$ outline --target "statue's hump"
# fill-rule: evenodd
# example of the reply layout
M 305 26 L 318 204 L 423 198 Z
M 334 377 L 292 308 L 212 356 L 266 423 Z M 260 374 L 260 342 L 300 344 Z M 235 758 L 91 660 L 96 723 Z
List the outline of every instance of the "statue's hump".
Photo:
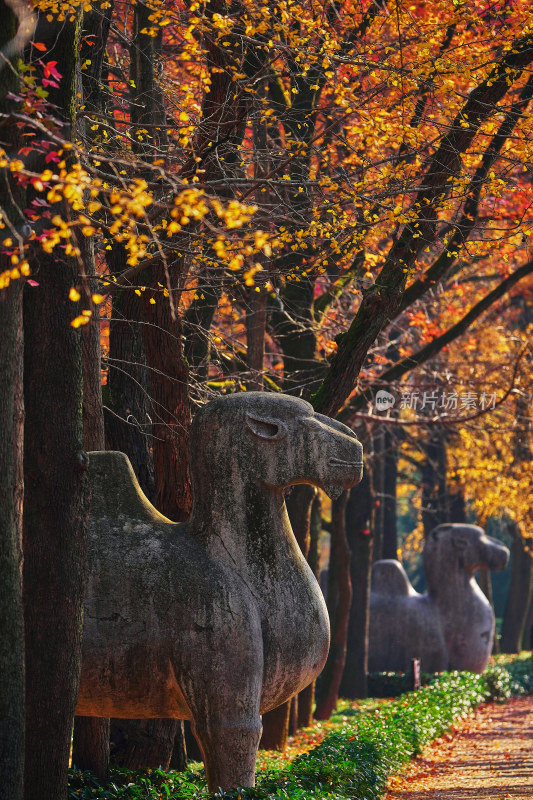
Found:
M 416 594 L 403 567 L 397 560 L 391 559 L 386 559 L 375 562 L 372 569 L 372 574 L 371 591 L 376 594 L 393 596 L 397 597 L 401 596 L 405 597 Z
M 128 457 L 124 453 L 117 451 L 93 451 L 89 454 L 89 473 L 92 489 L 92 500 L 91 517 L 93 524 L 100 522 L 104 524 L 111 524 L 119 515 L 141 521 L 155 523 L 167 523 L 171 522 L 154 508 L 144 494 L 140 487 Z

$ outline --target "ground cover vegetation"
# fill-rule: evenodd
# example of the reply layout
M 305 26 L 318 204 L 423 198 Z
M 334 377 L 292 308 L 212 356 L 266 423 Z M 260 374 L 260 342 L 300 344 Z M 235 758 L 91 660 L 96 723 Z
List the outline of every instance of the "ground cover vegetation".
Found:
M 0 786 L 11 800 L 29 800 L 65 798 L 67 765 L 79 669 L 87 522 L 89 510 L 86 451 L 107 448 L 125 451 L 147 496 L 171 519 L 186 520 L 191 500 L 187 460 L 189 422 L 194 409 L 221 392 L 260 390 L 295 393 L 353 426 L 365 444 L 367 472 L 361 485 L 328 507 L 324 498 L 298 486 L 287 500 L 301 550 L 318 573 L 320 530 L 331 534 L 328 603 L 333 629 L 331 656 L 320 684 L 316 715 L 328 719 L 340 693 L 351 698 L 367 694 L 366 648 L 369 571 L 373 559 L 400 556 L 416 569 L 423 538 L 437 522 L 485 522 L 512 545 L 512 578 L 503 616 L 501 645 L 517 652 L 533 626 L 530 482 L 532 279 L 531 229 L 533 19 L 529 1 L 359 0 L 212 0 L 208 2 L 0 0 L 0 160 L 2 205 L 0 227 L 0 570 L 5 578 L 0 603 L 0 716 L 13 722 L 0 728 Z M 168 765 L 179 728 L 168 722 L 143 724 L 143 746 L 121 758 Z M 76 755 L 106 773 L 110 723 L 77 720 Z M 264 723 L 271 742 L 283 749 L 288 731 L 312 720 L 313 687 Z M 480 576 L 490 596 L 490 577 Z
M 256 788 L 215 795 L 233 800 L 239 797 L 254 800 L 270 800 L 274 798 L 351 798 L 355 800 L 378 800 L 383 795 L 388 779 L 429 743 L 451 729 L 481 703 L 489 701 L 505 702 L 513 695 L 533 693 L 533 668 L 530 654 L 516 658 L 501 657 L 481 676 L 465 673 L 445 673 L 431 678 L 428 684 L 416 692 L 406 693 L 395 699 L 348 702 L 342 701 L 337 712 L 321 732 L 322 741 L 306 753 L 294 753 L 291 762 L 263 755 Z M 123 770 L 114 772 L 109 785 L 103 786 L 91 774 L 75 772 L 71 775 L 69 795 L 71 800 L 139 798 L 198 798 L 207 796 L 203 771 L 197 769 L 183 773 L 166 773 L 159 770 L 132 772 Z M 300 746 L 306 747 L 303 737 Z

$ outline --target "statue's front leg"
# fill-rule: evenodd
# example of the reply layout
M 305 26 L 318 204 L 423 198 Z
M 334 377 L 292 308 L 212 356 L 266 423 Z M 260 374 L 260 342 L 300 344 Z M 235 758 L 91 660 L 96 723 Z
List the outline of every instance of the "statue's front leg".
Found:
M 183 672 L 182 689 L 190 714 L 193 731 L 203 753 L 209 790 L 254 786 L 256 760 L 262 729 L 260 709 L 264 667 L 260 622 L 253 613 L 247 616 L 234 616 L 226 623 L 223 636 L 217 637 L 217 641 L 207 640 L 203 647 L 190 648 L 196 657 Z
M 238 787 L 251 787 L 255 785 L 255 773 L 257 754 L 262 731 L 261 716 L 237 715 L 235 706 L 231 712 L 227 711 L 221 716 L 210 714 L 208 720 L 202 719 L 193 722 L 193 731 L 202 749 L 209 791 L 228 790 Z

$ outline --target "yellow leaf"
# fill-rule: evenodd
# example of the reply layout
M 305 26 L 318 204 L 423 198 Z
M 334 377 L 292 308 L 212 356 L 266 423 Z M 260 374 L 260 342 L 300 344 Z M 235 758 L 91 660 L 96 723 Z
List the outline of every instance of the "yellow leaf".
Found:
M 87 324 L 89 321 L 89 317 L 80 315 L 71 321 L 70 325 L 74 328 L 78 328 L 83 325 Z
M 79 301 L 81 296 L 79 292 L 73 287 L 72 287 L 69 292 L 69 299 L 74 302 L 75 302 Z

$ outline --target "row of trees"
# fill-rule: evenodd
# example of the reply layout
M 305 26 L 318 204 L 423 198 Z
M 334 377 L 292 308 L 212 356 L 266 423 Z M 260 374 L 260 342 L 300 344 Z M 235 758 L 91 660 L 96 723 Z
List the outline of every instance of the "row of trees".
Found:
M 190 414 L 216 393 L 252 389 L 295 393 L 360 430 L 374 468 L 356 490 L 333 505 L 330 610 L 334 622 L 332 650 L 318 697 L 317 714 L 328 716 L 339 692 L 365 693 L 365 615 L 347 611 L 365 608 L 371 554 L 395 555 L 395 487 L 422 482 L 420 501 L 424 527 L 464 515 L 465 502 L 484 519 L 503 515 L 525 557 L 524 587 L 532 570 L 523 539 L 528 535 L 530 302 L 532 261 L 529 253 L 533 23 L 528 3 L 364 2 L 252 0 L 170 3 L 163 0 L 66 3 L 1 0 L 0 131 L 2 186 L 0 323 L 1 329 L 0 564 L 6 579 L 0 601 L 1 643 L 0 784 L 6 798 L 63 797 L 79 671 L 86 533 L 90 504 L 86 451 L 108 447 L 127 452 L 144 490 L 160 511 L 177 521 L 187 518 L 191 500 L 186 457 Z M 294 531 L 315 566 L 321 503 L 307 487 L 297 487 L 289 500 Z M 105 771 L 108 723 L 78 722 L 74 753 Z M 287 707 L 265 721 L 265 735 L 279 743 L 291 710 Z M 310 720 L 312 689 L 293 706 L 293 725 Z M 475 408 L 441 404 L 444 394 L 476 394 Z M 373 402 L 378 389 L 392 393 L 396 403 L 383 415 Z M 176 726 L 152 725 L 161 740 L 173 742 Z M 348 668 L 341 687 L 348 635 Z

